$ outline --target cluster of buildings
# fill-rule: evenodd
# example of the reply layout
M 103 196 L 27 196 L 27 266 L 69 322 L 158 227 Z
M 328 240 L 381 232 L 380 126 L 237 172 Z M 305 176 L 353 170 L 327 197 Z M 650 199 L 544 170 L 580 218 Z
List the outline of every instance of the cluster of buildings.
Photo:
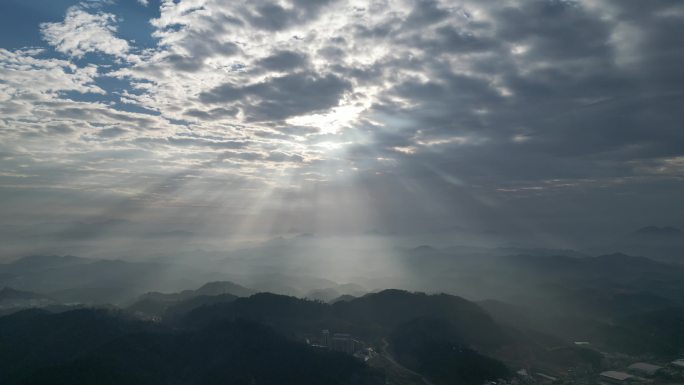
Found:
M 365 342 L 355 338 L 351 334 L 345 333 L 332 333 L 326 329 L 321 331 L 321 345 L 332 350 L 343 352 L 349 354 L 353 354 L 364 349 L 365 347 Z
M 641 362 L 634 363 L 628 366 L 625 371 L 621 371 L 611 370 L 600 373 L 600 380 L 602 384 L 607 385 L 637 384 L 640 383 L 653 383 L 660 379 L 667 379 L 666 383 L 672 380 L 678 380 L 678 382 L 684 382 L 684 359 L 678 359 L 663 366 L 657 365 L 651 363 Z
M 600 373 L 597 379 L 595 372 L 578 373 L 574 376 L 555 377 L 539 372 L 529 372 L 525 369 L 519 370 L 513 378 L 507 380 L 489 381 L 483 385 L 566 385 L 570 384 L 593 385 L 684 385 L 684 358 L 660 365 L 646 362 L 637 362 L 618 370 L 609 370 Z
M 491 381 L 487 381 L 482 384 L 484 385 L 545 385 L 550 384 L 558 380 L 556 377 L 549 376 L 542 373 L 536 372 L 529 372 L 525 369 L 521 369 L 515 373 L 517 374 L 509 379 L 500 379 Z
M 366 346 L 365 342 L 359 339 L 355 338 L 349 333 L 331 333 L 328 329 L 324 329 L 318 338 L 307 339 L 307 342 L 312 346 L 341 352 L 352 355 L 364 361 L 367 361 L 375 355 L 374 349 Z

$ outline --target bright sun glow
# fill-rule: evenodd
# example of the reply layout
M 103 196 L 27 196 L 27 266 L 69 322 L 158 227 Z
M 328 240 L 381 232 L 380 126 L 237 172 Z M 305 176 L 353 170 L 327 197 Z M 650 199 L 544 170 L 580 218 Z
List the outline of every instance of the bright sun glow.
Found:
M 286 121 L 289 125 L 315 127 L 320 129 L 320 133 L 325 134 L 337 134 L 345 127 L 356 121 L 359 115 L 365 108 L 364 106 L 347 105 L 334 108 L 325 113 L 304 115 L 291 118 Z

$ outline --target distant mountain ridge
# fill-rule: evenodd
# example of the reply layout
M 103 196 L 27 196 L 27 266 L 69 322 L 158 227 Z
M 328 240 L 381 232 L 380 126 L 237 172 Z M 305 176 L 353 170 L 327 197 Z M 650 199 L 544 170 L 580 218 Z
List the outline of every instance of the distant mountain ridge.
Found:
M 231 301 L 239 297 L 243 297 L 253 295 L 256 291 L 228 281 L 217 281 L 204 284 L 200 288 L 193 290 L 185 290 L 178 293 L 168 293 L 150 292 L 137 297 L 133 303 L 126 308 L 129 310 L 146 316 L 157 317 L 164 316 L 168 309 L 175 308 L 173 313 L 177 313 L 183 309 L 190 310 L 191 308 L 213 303 Z
M 305 297 L 310 299 L 319 300 L 325 302 L 330 302 L 340 297 L 345 296 L 359 297 L 367 293 L 369 291 L 358 284 L 349 283 L 345 284 L 342 284 L 327 288 L 313 290 L 307 293 Z
M 0 264 L 0 286 L 9 286 L 22 290 L 46 293 L 63 302 L 70 303 L 108 303 L 121 304 L 142 293 L 166 288 L 187 287 L 188 283 L 197 282 L 217 281 L 226 276 L 220 273 L 203 271 L 183 264 L 138 261 L 134 262 L 121 260 L 93 259 L 70 256 L 43 256 L 37 255 L 22 258 L 5 264 Z M 218 289 L 210 286 L 204 289 L 210 294 L 218 294 Z M 250 294 L 242 288 L 235 286 L 230 290 L 241 291 L 241 295 Z
M 177 293 L 171 293 L 149 292 L 144 294 L 137 298 L 137 300 L 141 300 L 150 299 L 164 301 L 174 301 L 183 300 L 202 295 L 212 295 L 231 294 L 240 297 L 249 296 L 256 293 L 256 291 L 228 281 L 217 281 L 207 283 L 196 289 L 184 290 Z
M 26 291 L 16 290 L 9 287 L 0 288 L 0 309 L 21 308 L 42 307 L 59 304 L 58 301 L 48 296 Z
M 6 270 L 17 271 L 22 271 L 31 270 L 39 268 L 44 270 L 64 267 L 65 266 L 89 263 L 95 261 L 88 259 L 74 256 L 44 255 L 30 255 L 10 262 L 4 265 Z
M 676 227 L 670 226 L 664 226 L 660 227 L 656 226 L 647 226 L 642 228 L 641 228 L 634 232 L 635 235 L 646 236 L 682 237 L 684 237 L 684 231 Z
M 642 255 L 656 260 L 684 265 L 684 231 L 678 227 L 672 226 L 665 226 L 649 225 L 635 230 L 602 245 L 595 247 L 599 252 L 616 251 L 634 255 Z

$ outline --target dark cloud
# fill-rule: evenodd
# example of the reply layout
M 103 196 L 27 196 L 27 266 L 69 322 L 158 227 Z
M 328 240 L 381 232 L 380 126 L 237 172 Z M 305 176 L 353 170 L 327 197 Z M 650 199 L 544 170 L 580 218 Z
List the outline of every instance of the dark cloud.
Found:
M 584 59 L 595 61 L 600 61 L 611 56 L 612 52 L 609 42 L 612 26 L 601 19 L 601 15 L 597 14 L 575 2 L 569 1 L 546 1 L 536 1 L 522 2 L 520 6 L 514 7 L 503 7 L 495 10 L 494 15 L 496 22 L 497 38 L 503 41 L 513 42 L 517 44 L 530 44 L 530 49 L 528 55 L 532 55 L 535 60 L 556 61 Z
M 285 29 L 293 25 L 304 23 L 310 21 L 317 16 L 321 8 L 335 1 L 333 0 L 292 0 L 290 7 L 286 8 L 279 4 L 272 2 L 256 1 L 250 9 L 245 10 L 245 17 L 253 27 L 271 31 L 276 31 Z
M 271 152 L 265 159 L 269 161 L 278 162 L 302 162 L 304 159 L 300 156 L 296 154 L 287 154 L 280 152 Z
M 278 77 L 273 77 L 264 82 L 241 87 L 231 84 L 224 84 L 200 95 L 200 101 L 210 104 L 239 102 L 249 119 L 254 121 L 269 120 L 281 120 L 289 117 L 329 108 L 337 105 L 343 93 L 351 88 L 351 84 L 347 81 L 330 74 L 321 77 L 310 73 L 300 72 Z
M 284 8 L 277 4 L 265 4 L 256 8 L 254 13 L 250 14 L 249 18 L 251 25 L 260 28 L 270 30 L 279 30 L 284 28 L 287 26 L 297 18 L 297 13 L 289 12 Z
M 112 127 L 110 128 L 106 128 L 101 130 L 98 134 L 100 137 L 107 138 L 114 138 L 120 136 L 121 136 L 127 133 L 127 130 L 124 129 L 119 127 Z
M 217 55 L 229 57 L 234 55 L 239 51 L 239 47 L 235 43 L 219 41 L 200 32 L 190 32 L 186 38 L 189 43 L 180 45 L 185 52 L 168 55 L 164 60 L 170 64 L 174 70 L 188 72 L 196 72 L 203 68 L 204 63 L 207 58 Z
M 196 109 L 195 108 L 185 111 L 185 115 L 188 117 L 201 119 L 206 120 L 212 120 L 223 119 L 233 117 L 239 112 L 237 108 L 224 108 L 221 107 L 208 110 Z
M 415 2 L 412 10 L 406 19 L 405 26 L 409 28 L 421 27 L 439 22 L 444 20 L 449 16 L 449 12 L 441 7 L 437 1 L 433 0 L 419 0 Z
M 655 63 L 640 61 L 632 64 L 643 68 L 621 67 L 618 49 L 614 45 L 616 22 L 577 2 L 555 1 L 530 1 L 504 7 L 487 4 L 494 18 L 490 31 L 475 25 L 473 32 L 449 25 L 435 26 L 434 35 L 427 33 L 398 40 L 426 53 L 420 60 L 422 68 L 430 71 L 428 80 L 408 79 L 395 86 L 390 94 L 409 101 L 410 107 L 399 106 L 392 98 L 382 99 L 373 107 L 375 116 L 389 116 L 388 122 L 404 128 L 389 136 L 384 133 L 373 134 L 379 149 L 415 144 L 417 129 L 423 133 L 423 142 L 438 141 L 453 136 L 471 135 L 484 140 L 471 148 L 462 146 L 460 142 L 426 149 L 429 160 L 405 154 L 406 162 L 427 162 L 477 165 L 458 172 L 466 174 L 494 175 L 498 178 L 535 177 L 539 179 L 601 174 L 614 176 L 631 175 L 630 169 L 623 164 L 627 155 L 633 160 L 654 156 L 669 157 L 682 155 L 684 136 L 675 128 L 679 113 L 674 106 L 682 96 L 669 90 L 671 85 L 657 86 L 648 79 L 660 72 Z M 444 55 L 474 53 L 487 54 L 472 61 L 475 65 L 470 73 L 458 73 L 443 63 Z M 625 41 L 638 53 L 652 48 L 648 41 Z M 628 12 L 652 21 L 659 5 L 648 5 L 648 12 Z M 645 8 L 634 3 L 616 3 L 612 4 L 622 13 L 629 7 Z M 671 43 L 663 52 L 678 52 Z M 646 37 L 650 37 L 649 29 L 660 30 L 649 22 Z M 668 39 L 659 36 L 653 41 L 661 44 Z M 673 4 L 662 2 L 663 7 Z M 522 46 L 520 53 L 513 51 Z
M 279 51 L 272 55 L 258 61 L 257 64 L 265 69 L 273 71 L 280 71 L 284 72 L 306 66 L 308 62 L 308 60 L 306 56 L 296 52 L 290 51 Z
M 344 49 L 334 46 L 326 46 L 326 47 L 319 49 L 316 53 L 318 56 L 323 57 L 329 60 L 334 61 L 338 61 L 343 58 L 346 54 Z

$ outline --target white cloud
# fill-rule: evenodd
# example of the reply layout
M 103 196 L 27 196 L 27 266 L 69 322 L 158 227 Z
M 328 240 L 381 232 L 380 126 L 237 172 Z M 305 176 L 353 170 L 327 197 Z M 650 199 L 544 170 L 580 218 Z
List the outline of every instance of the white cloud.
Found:
M 128 52 L 130 47 L 127 41 L 115 36 L 117 20 L 115 14 L 100 12 L 91 14 L 78 7 L 70 7 L 67 12 L 63 22 L 49 23 L 42 23 L 40 26 L 43 38 L 59 52 L 79 58 L 90 52 L 99 52 L 118 57 L 124 57 Z
M 97 68 L 93 65 L 79 67 L 68 61 L 52 58 L 39 58 L 38 56 L 43 53 L 41 49 L 10 51 L 0 48 L 0 78 L 4 79 L 0 84 L 0 99 L 11 98 L 17 98 L 23 95 L 55 95 L 60 92 L 71 91 L 82 93 L 90 93 L 103 94 L 104 90 L 94 84 L 94 80 L 97 75 Z M 27 88 L 27 84 L 32 85 Z

